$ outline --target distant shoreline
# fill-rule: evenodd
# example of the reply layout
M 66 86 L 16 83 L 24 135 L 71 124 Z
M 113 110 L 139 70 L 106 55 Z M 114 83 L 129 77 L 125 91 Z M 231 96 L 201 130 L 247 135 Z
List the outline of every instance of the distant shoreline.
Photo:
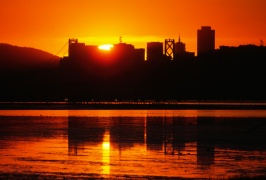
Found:
M 266 101 L 96 101 L 91 101 L 87 102 L 82 102 L 0 102 L 0 110 L 35 110 L 33 109 L 40 110 L 66 110 L 64 109 L 76 110 L 74 109 L 80 110 L 84 109 L 85 110 L 112 109 L 131 110 L 138 110 L 145 109 L 150 110 L 155 109 L 153 110 L 160 109 L 167 109 L 171 110 L 172 109 L 176 110 L 181 109 L 209 109 L 213 110 L 218 109 L 234 109 L 245 110 L 252 109 L 250 110 L 261 109 L 266 109 Z

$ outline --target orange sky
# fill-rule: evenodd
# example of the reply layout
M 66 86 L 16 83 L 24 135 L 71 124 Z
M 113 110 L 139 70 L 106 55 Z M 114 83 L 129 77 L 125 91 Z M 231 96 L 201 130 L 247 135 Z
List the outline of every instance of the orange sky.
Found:
M 7 43 L 22 46 L 35 47 L 56 54 L 66 43 L 69 38 L 77 38 L 82 42 L 88 44 L 97 45 L 109 43 L 119 43 L 119 36 L 123 36 L 123 42 L 134 44 L 138 48 L 146 48 L 146 42 L 151 41 L 163 41 L 167 38 L 174 38 L 177 40 L 180 33 L 181 39 L 186 45 L 188 51 L 196 52 L 196 32 L 201 26 L 205 25 L 212 26 L 216 31 L 216 49 L 221 45 L 255 44 L 259 45 L 261 39 L 266 43 L 266 0 L 72 0 L 0 0 L 0 21 L 1 25 L 0 34 L 0 43 Z M 61 56 L 68 51 L 66 47 L 59 55 Z

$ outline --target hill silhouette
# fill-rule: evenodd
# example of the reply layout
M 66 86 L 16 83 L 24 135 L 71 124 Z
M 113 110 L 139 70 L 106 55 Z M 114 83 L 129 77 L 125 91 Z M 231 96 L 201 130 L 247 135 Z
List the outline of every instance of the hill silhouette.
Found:
M 0 43 L 0 71 L 3 72 L 32 70 L 33 69 L 54 68 L 58 66 L 59 62 L 59 57 L 56 56 L 52 54 L 38 49 L 27 47 L 21 47 L 8 44 L 6 44 Z

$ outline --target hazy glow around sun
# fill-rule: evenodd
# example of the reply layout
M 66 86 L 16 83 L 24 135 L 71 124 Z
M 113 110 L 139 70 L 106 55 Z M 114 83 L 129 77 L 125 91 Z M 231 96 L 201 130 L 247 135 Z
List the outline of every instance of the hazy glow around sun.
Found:
M 112 47 L 113 49 L 113 45 L 109 44 L 104 44 L 106 45 L 101 45 L 97 47 L 102 50 L 107 50 L 107 51 L 111 50 Z

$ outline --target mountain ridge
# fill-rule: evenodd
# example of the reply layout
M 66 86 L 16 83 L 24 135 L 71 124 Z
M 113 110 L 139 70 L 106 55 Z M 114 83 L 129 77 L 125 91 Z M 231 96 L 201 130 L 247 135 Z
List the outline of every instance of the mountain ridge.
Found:
M 3 73 L 3 71 L 24 70 L 27 70 L 43 68 L 53 68 L 58 67 L 59 63 L 60 57 L 57 56 L 42 50 L 30 47 L 22 47 L 5 43 L 0 43 L 0 69 Z

